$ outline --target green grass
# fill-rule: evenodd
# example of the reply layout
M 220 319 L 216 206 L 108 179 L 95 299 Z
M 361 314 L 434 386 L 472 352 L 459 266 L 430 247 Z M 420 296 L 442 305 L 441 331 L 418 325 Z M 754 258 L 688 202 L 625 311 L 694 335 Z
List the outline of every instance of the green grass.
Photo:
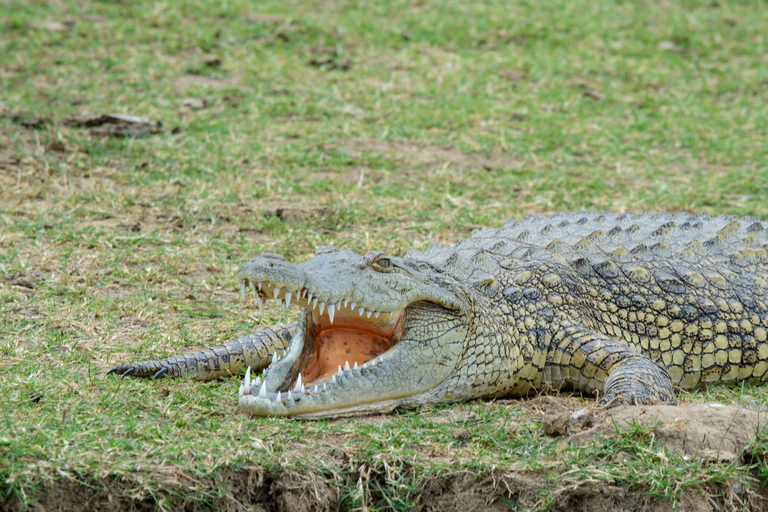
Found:
M 235 379 L 212 383 L 132 381 L 103 376 L 112 364 L 207 346 L 262 326 L 289 321 L 290 314 L 269 307 L 264 316 L 238 301 L 233 275 L 240 264 L 261 252 L 279 252 L 294 260 L 306 259 L 318 245 L 337 245 L 363 253 L 373 248 L 395 253 L 464 237 L 477 227 L 499 225 L 507 218 L 565 210 L 699 211 L 768 217 L 768 40 L 768 10 L 763 2 L 450 2 L 436 5 L 407 2 L 5 2 L 0 13 L 0 509 L 64 499 L 71 509 L 128 507 L 216 509 L 272 505 L 411 510 L 422 508 L 441 492 L 466 505 L 496 492 L 514 508 L 560 509 L 590 486 L 624 489 L 653 503 L 691 505 L 691 496 L 707 495 L 723 506 L 749 508 L 732 490 L 753 476 L 765 482 L 768 441 L 757 438 L 750 452 L 734 463 L 704 463 L 647 450 L 652 429 L 618 433 L 579 447 L 543 434 L 540 411 L 523 401 L 466 404 L 375 418 L 312 423 L 251 419 L 236 412 Z M 101 138 L 66 121 L 112 112 L 142 116 L 162 122 L 162 133 L 141 139 Z M 696 393 L 684 401 L 718 400 L 765 410 L 768 393 L 749 386 Z M 188 97 L 205 101 L 203 109 L 182 104 Z

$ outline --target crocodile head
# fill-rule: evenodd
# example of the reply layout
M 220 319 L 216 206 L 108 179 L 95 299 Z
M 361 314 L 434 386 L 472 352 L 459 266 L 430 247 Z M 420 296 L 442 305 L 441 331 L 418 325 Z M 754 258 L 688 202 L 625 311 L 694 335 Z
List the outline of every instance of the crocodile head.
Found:
M 249 371 L 239 393 L 239 405 L 244 412 L 259 416 L 292 416 L 300 418 L 321 418 L 385 412 L 400 406 L 411 406 L 440 399 L 442 383 L 454 373 L 463 353 L 468 326 L 469 299 L 461 283 L 426 263 L 372 252 L 364 256 L 331 248 L 321 248 L 313 259 L 300 264 L 292 264 L 279 255 L 265 254 L 246 263 L 238 273 L 242 292 L 249 288 L 260 300 L 278 300 L 285 306 L 302 307 L 295 335 L 282 355 L 275 355 L 261 377 L 251 380 Z

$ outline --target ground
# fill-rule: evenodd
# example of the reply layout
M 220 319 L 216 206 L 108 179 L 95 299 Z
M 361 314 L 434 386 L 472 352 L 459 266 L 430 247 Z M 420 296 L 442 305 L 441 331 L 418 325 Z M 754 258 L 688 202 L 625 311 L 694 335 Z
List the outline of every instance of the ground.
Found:
M 165 464 L 118 477 L 104 476 L 88 484 L 68 478 L 46 482 L 38 490 L 33 510 L 113 510 L 162 508 L 167 500 L 169 508 L 232 510 L 333 510 L 357 504 L 363 509 L 412 508 L 427 510 L 497 510 L 543 508 L 563 511 L 683 510 L 764 509 L 765 489 L 733 481 L 724 466 L 753 461 L 755 437 L 765 426 L 766 416 L 747 409 L 710 403 L 670 406 L 623 407 L 608 412 L 576 398 L 542 396 L 525 400 L 503 400 L 424 410 L 419 412 L 338 421 L 317 430 L 315 423 L 301 429 L 308 438 L 281 435 L 278 423 L 266 427 L 267 436 L 250 433 L 241 442 L 262 453 L 277 455 L 283 463 L 272 468 L 255 462 L 221 471 L 215 476 L 184 474 Z M 127 491 L 146 485 L 147 472 L 155 473 L 176 499 L 137 498 Z M 671 482 L 680 487 L 680 494 L 670 501 L 653 496 Z M 204 504 L 188 490 L 215 489 L 219 498 Z M 641 480 L 658 472 L 651 488 L 641 492 L 625 484 Z M 310 467 L 286 467 L 284 461 L 299 461 Z M 551 485 L 551 495 L 540 492 Z M 565 464 L 557 460 L 563 457 L 572 459 Z M 298 452 L 311 453 L 303 458 Z
M 279 252 L 295 262 L 308 258 L 317 246 L 335 245 L 363 253 L 375 248 L 397 254 L 466 237 L 475 228 L 501 225 L 508 218 L 573 210 L 682 211 L 768 216 L 768 74 L 767 8 L 750 2 L 446 2 L 438 10 L 420 2 L 234 2 L 5 2 L 0 12 L 0 510 L 451 510 L 766 510 L 768 441 L 763 427 L 768 390 L 753 386 L 721 387 L 680 394 L 677 408 L 596 409 L 593 398 L 567 395 L 465 403 L 356 419 L 310 422 L 249 418 L 236 411 L 237 378 L 213 382 L 124 380 L 104 374 L 113 364 L 206 347 L 265 326 L 287 323 L 296 313 L 239 301 L 234 274 L 241 264 L 261 252 Z

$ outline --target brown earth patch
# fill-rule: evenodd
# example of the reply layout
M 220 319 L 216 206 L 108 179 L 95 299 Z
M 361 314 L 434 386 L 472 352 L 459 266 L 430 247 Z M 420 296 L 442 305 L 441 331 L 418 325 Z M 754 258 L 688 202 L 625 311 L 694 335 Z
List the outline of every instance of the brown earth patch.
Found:
M 299 205 L 289 204 L 283 204 L 279 205 L 273 205 L 263 210 L 262 213 L 264 217 L 276 217 L 282 221 L 301 222 L 320 217 L 327 216 L 333 213 L 333 209 L 326 207 L 307 207 Z
M 42 272 L 35 268 L 22 271 L 20 271 L 5 275 L 2 276 L 2 281 L 11 286 L 15 286 L 32 290 L 36 288 L 40 282 L 44 279 Z
M 178 92 L 182 93 L 193 87 L 198 87 L 212 89 L 214 90 L 223 88 L 227 86 L 227 83 L 223 80 L 207 76 L 190 74 L 186 74 L 178 77 L 174 82 L 174 86 Z
M 290 22 L 291 18 L 280 15 L 256 12 L 248 12 L 244 14 L 244 18 L 248 23 L 261 24 L 282 24 Z
M 337 170 L 329 171 L 317 171 L 312 173 L 308 178 L 313 181 L 318 181 L 325 180 L 337 184 L 352 185 L 356 184 L 361 188 L 365 183 L 366 177 L 375 176 L 376 171 L 364 166 L 350 166 L 352 167 L 341 168 Z
M 307 62 L 308 65 L 326 70 L 335 70 L 348 71 L 352 66 L 351 58 L 345 57 L 343 53 L 338 46 L 324 45 L 319 46 L 314 46 L 310 48 L 306 52 L 309 58 Z
M 14 170 L 21 164 L 21 160 L 17 154 L 13 151 L 4 148 L 0 148 L 0 171 L 10 171 Z
M 768 414 L 764 411 L 754 411 L 727 405 L 710 403 L 704 404 L 641 406 L 629 406 L 612 409 L 582 408 L 576 410 L 556 404 L 545 413 L 542 422 L 546 434 L 555 436 L 564 435 L 570 444 L 583 444 L 599 436 L 613 434 L 620 430 L 632 429 L 637 426 L 652 427 L 655 442 L 679 453 L 687 458 L 696 458 L 708 461 L 729 462 L 739 458 L 747 452 L 751 442 L 765 430 L 768 423 Z
M 88 157 L 75 142 L 65 140 L 62 135 L 73 129 L 64 124 L 49 124 L 40 129 L 17 124 L 21 129 L 15 131 L 12 126 L 0 127 L 0 191 L 4 200 L 15 208 L 14 215 L 32 215 L 42 211 L 50 211 L 55 203 L 69 196 L 75 191 L 97 191 L 114 190 L 120 185 L 117 180 L 120 173 L 118 169 L 90 165 Z M 14 142 L 13 147 L 2 142 L 13 138 Z M 134 188 L 123 188 L 127 192 L 135 192 Z M 66 173 L 62 173 L 60 169 L 66 169 Z
M 496 151 L 488 153 L 465 153 L 455 148 L 448 146 L 439 146 L 411 141 L 363 140 L 347 140 L 340 142 L 338 146 L 332 149 L 345 151 L 353 155 L 359 155 L 370 153 L 386 156 L 404 166 L 414 168 L 424 168 L 432 170 L 444 168 L 502 170 L 519 165 L 519 159 L 515 156 Z
M 76 118 L 68 119 L 64 124 L 77 128 L 89 128 L 90 133 L 95 136 L 115 137 L 139 138 L 161 133 L 162 123 L 145 118 L 133 115 L 108 113 L 86 118 Z
M 515 509 L 514 505 L 530 507 L 536 503 L 535 491 L 543 485 L 543 477 L 531 473 L 495 474 L 480 476 L 467 472 L 459 472 L 443 476 L 430 478 L 425 481 L 421 490 L 418 505 L 419 510 L 439 512 L 450 510 L 473 511 L 504 511 Z
M 195 74 L 185 74 L 176 78 L 173 82 L 174 89 L 181 95 L 194 88 L 199 88 L 213 90 L 218 90 L 226 88 L 238 89 L 243 91 L 254 92 L 249 88 L 241 86 L 239 79 L 235 77 L 228 77 L 224 79 Z
M 18 125 L 18 131 L 9 125 L 5 127 L 0 123 L 0 184 L 10 187 L 18 188 L 25 181 L 25 177 L 30 168 L 34 166 L 35 158 L 43 155 L 47 152 L 52 152 L 54 157 L 60 156 L 61 151 L 55 151 L 51 148 L 46 148 L 41 137 L 41 132 L 32 127 Z M 12 146 L 7 142 L 15 140 Z
M 712 512 L 724 510 L 728 510 L 727 501 L 720 496 L 714 498 L 703 493 L 686 491 L 678 502 L 672 503 L 626 489 L 619 486 L 602 483 L 589 483 L 585 485 L 572 485 L 563 487 L 558 490 L 556 501 L 549 510 L 556 512 L 574 512 L 578 511 L 601 512 L 670 512 L 674 511 L 683 512 Z M 758 508 L 747 508 L 747 510 L 761 510 Z

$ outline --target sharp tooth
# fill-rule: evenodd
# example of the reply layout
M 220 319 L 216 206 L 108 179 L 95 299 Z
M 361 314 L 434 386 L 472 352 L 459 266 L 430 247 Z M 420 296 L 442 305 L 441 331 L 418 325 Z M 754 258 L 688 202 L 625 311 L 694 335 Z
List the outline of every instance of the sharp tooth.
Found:
M 327 382 L 323 382 L 321 388 L 324 392 L 327 388 Z
M 297 380 L 294 388 L 293 391 L 297 393 L 302 391 L 303 385 L 302 387 L 301 377 L 301 373 L 299 373 L 298 378 Z
M 363 316 L 363 315 L 365 311 L 366 310 L 362 307 L 361 306 L 358 310 L 359 316 Z
M 292 392 L 290 389 L 287 394 L 287 400 L 291 400 L 293 399 Z
M 378 311 L 376 311 L 374 316 L 376 317 L 374 318 L 378 318 L 380 316 L 380 312 Z
M 318 298 L 316 296 L 314 299 L 314 302 L 312 306 L 313 309 L 317 307 L 318 302 Z
M 345 298 L 344 301 L 344 307 L 346 308 L 348 305 L 348 298 Z
M 334 320 L 335 308 L 333 303 L 332 303 L 328 305 L 328 312 L 331 324 L 332 324 Z
M 372 311 L 366 311 L 367 318 L 370 318 L 372 314 Z
M 259 290 L 261 291 L 262 289 L 262 283 L 260 282 L 257 283 L 258 289 Z
M 285 304 L 287 308 L 288 306 L 289 308 L 292 295 L 292 294 L 290 291 L 286 291 L 285 294 Z
M 281 288 L 279 287 L 275 287 L 273 290 L 273 298 L 276 299 L 277 299 L 281 291 Z
M 345 361 L 344 370 L 349 372 L 350 368 L 348 361 Z
M 256 298 L 259 310 L 260 315 L 263 315 L 263 302 L 260 296 Z
M 239 389 L 238 396 L 242 396 L 243 394 L 244 389 L 244 385 L 242 383 L 239 387 Z
M 312 293 L 308 293 L 307 295 L 307 299 L 308 303 L 311 303 L 313 298 L 313 294 Z
M 301 393 L 305 393 L 306 392 L 305 387 L 302 383 L 301 389 Z
M 339 364 L 338 369 L 337 375 L 339 375 L 343 374 L 343 370 L 341 364 L 340 366 Z
M 336 382 L 336 374 L 334 374 L 331 378 L 331 384 L 335 384 Z
M 318 387 L 319 386 L 315 385 L 312 390 L 313 393 L 317 393 L 318 391 Z
M 350 309 L 354 311 L 355 307 L 356 307 L 356 303 L 355 302 L 351 302 L 349 308 L 350 306 Z
M 253 284 L 254 283 L 250 282 L 250 287 L 252 296 L 255 300 L 257 298 L 256 289 Z
M 243 300 L 244 302 L 246 295 L 246 285 L 245 280 L 241 280 L 240 285 L 240 294 L 241 300 Z
M 259 397 L 262 398 L 267 398 L 266 383 L 265 381 L 261 386 L 259 392 Z
M 281 402 L 281 393 L 282 392 L 278 391 L 275 400 L 277 402 Z
M 322 315 L 324 311 L 325 307 L 325 302 L 320 302 L 319 305 L 319 314 Z
M 377 364 L 377 360 L 373 359 L 375 360 L 370 361 L 370 366 L 375 366 Z
M 247 369 L 245 376 L 244 383 L 246 388 L 249 388 L 251 384 L 250 371 L 251 373 L 251 369 L 250 365 Z
M 278 361 L 277 352 L 273 352 L 272 357 L 271 364 L 275 364 Z
M 355 369 L 358 369 L 358 364 L 356 360 L 353 367 L 353 369 L 357 370 Z

